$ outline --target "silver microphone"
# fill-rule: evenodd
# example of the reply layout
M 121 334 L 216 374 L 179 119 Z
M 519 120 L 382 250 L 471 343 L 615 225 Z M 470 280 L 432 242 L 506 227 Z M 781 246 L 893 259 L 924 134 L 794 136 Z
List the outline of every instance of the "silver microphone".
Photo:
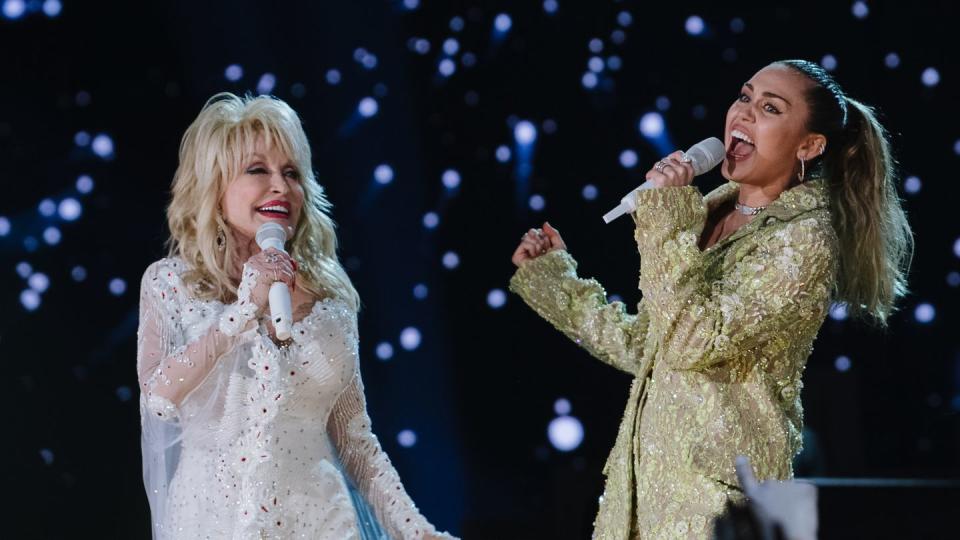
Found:
M 723 161 L 726 152 L 722 141 L 715 137 L 710 137 L 692 146 L 685 154 L 691 161 L 696 177 L 711 170 Z M 655 187 L 648 179 L 637 188 L 633 190 L 622 198 L 620 204 L 602 217 L 607 224 L 625 214 L 636 210 L 636 193 Z

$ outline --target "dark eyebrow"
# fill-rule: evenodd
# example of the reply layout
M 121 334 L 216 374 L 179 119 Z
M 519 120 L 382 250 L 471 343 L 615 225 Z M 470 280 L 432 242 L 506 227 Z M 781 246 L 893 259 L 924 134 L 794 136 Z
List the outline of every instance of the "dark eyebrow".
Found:
M 762 92 L 762 96 L 771 97 L 779 99 L 783 101 L 788 105 L 792 106 L 789 100 L 781 96 L 771 92 Z M 752 91 L 754 91 L 754 87 L 751 83 L 748 82 L 743 84 L 747 87 Z

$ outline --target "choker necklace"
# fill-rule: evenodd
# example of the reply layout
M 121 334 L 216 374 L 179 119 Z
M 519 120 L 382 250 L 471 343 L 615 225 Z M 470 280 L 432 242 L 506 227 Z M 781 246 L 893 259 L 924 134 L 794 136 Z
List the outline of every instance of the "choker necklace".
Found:
M 738 202 L 734 205 L 736 210 L 743 215 L 749 216 L 753 216 L 758 214 L 766 208 L 766 206 L 753 207 L 742 204 Z

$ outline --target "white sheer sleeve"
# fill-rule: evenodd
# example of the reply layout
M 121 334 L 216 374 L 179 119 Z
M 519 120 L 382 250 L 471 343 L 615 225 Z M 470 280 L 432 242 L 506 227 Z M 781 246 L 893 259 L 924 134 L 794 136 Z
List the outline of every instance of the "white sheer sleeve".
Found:
M 183 264 L 173 259 L 164 259 L 149 266 L 141 282 L 137 356 L 137 367 L 140 390 L 141 438 L 144 484 L 150 504 L 153 539 L 158 540 L 174 538 L 176 533 L 166 530 L 168 488 L 178 465 L 181 443 L 186 433 L 205 430 L 216 409 L 216 400 L 209 397 L 217 396 L 219 380 L 211 375 L 223 363 L 218 361 L 233 348 L 250 339 L 256 334 L 255 307 L 249 304 L 249 291 L 256 276 L 249 280 L 246 271 L 240 288 L 238 301 L 224 309 L 193 300 L 187 295 L 179 275 Z M 208 389 L 206 399 L 193 397 L 201 387 Z M 189 404 L 190 413 L 180 416 Z
M 369 502 L 379 522 L 392 538 L 398 540 L 429 538 L 454 538 L 444 533 L 439 533 L 419 511 L 403 487 L 398 474 L 372 431 L 370 418 L 367 413 L 362 384 L 358 370 L 353 380 L 339 397 L 328 421 L 328 427 L 333 441 L 339 452 L 343 466 L 355 482 L 360 492 Z
M 219 318 L 219 324 L 194 316 L 191 312 L 201 308 L 184 301 L 185 295 L 175 267 L 160 261 L 150 266 L 144 275 L 141 284 L 137 358 L 138 377 L 145 406 L 156 417 L 170 421 L 178 419 L 180 405 L 194 389 L 200 385 L 213 369 L 217 359 L 229 351 L 240 340 L 237 336 L 255 325 L 256 306 L 249 300 L 249 291 L 256 279 L 256 271 L 245 267 L 237 302 L 227 306 Z M 196 319 L 196 329 L 185 328 L 185 323 Z M 191 337 L 199 329 L 201 333 L 196 337 Z

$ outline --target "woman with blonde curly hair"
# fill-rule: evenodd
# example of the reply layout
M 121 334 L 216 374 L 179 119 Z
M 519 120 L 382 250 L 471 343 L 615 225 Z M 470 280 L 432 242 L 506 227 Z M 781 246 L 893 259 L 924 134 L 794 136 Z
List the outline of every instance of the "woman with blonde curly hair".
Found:
M 298 116 L 285 102 L 271 97 L 241 98 L 224 92 L 210 99 L 183 137 L 167 215 L 170 231 L 169 256 L 148 266 L 142 280 L 137 365 L 140 380 L 144 479 L 151 510 L 155 539 L 236 538 L 304 538 L 338 540 L 352 538 L 451 538 L 433 528 L 406 494 L 396 472 L 371 430 L 357 360 L 358 295 L 337 258 L 334 224 L 328 214 L 330 206 L 312 172 L 310 147 Z M 292 337 L 279 341 L 268 316 L 268 290 L 278 280 L 289 286 L 293 308 Z M 259 226 L 272 221 L 287 229 L 287 253 L 273 249 L 261 251 L 254 238 Z
M 728 501 L 743 497 L 734 466 L 737 456 L 747 456 L 760 479 L 792 477 L 791 460 L 801 448 L 801 377 L 815 337 L 832 302 L 845 302 L 850 313 L 883 326 L 894 309 L 895 300 L 906 291 L 906 274 L 912 250 L 912 234 L 896 190 L 896 176 L 885 132 L 871 108 L 847 96 L 824 68 L 803 60 L 785 60 L 764 67 L 743 84 L 727 112 L 724 134 L 726 153 L 720 171 L 729 182 L 703 197 L 692 185 L 693 168 L 681 151 L 661 159 L 645 175 L 655 188 L 636 193 L 635 238 L 640 256 L 639 288 L 644 293 L 636 314 L 628 314 L 621 302 L 608 302 L 603 288 L 594 280 L 581 279 L 560 235 L 549 223 L 524 235 L 512 258 L 518 269 L 510 285 L 538 313 L 596 357 L 635 377 L 619 433 L 604 470 L 608 479 L 595 524 L 594 538 L 615 540 L 663 538 L 709 538 L 712 522 Z

